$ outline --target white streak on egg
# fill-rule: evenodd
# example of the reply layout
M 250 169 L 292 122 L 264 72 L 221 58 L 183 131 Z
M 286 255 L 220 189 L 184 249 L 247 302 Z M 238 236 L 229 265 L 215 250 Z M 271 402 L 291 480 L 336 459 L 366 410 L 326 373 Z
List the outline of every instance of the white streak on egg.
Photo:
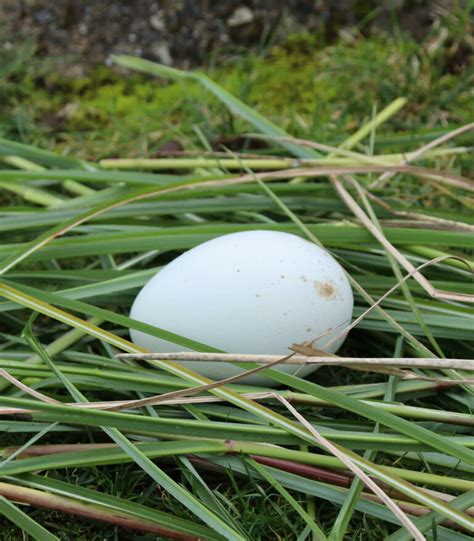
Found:
M 222 236 L 204 243 L 186 252 L 167 265 L 144 286 L 134 301 L 131 311 L 132 318 L 231 353 L 289 354 L 289 346 L 322 337 L 312 343 L 320 349 L 351 322 L 353 307 L 353 296 L 349 282 L 342 268 L 328 252 L 312 243 L 292 234 L 270 231 L 247 231 Z M 181 362 L 187 367 L 215 381 L 244 371 L 230 363 L 214 362 Z M 135 330 L 130 330 L 133 342 L 154 352 L 182 351 L 186 348 Z M 285 365 L 276 367 L 282 371 L 304 377 L 316 369 L 310 366 Z M 271 386 L 277 383 L 258 374 L 243 379 L 241 383 Z M 336 352 L 344 340 L 344 335 L 326 349 L 331 353 Z

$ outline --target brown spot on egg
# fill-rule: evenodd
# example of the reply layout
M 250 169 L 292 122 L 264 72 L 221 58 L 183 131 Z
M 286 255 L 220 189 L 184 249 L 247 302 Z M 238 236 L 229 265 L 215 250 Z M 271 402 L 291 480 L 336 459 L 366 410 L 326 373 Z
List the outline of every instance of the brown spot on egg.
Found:
M 320 296 L 328 300 L 334 300 L 338 297 L 339 291 L 332 280 L 323 282 L 315 281 L 314 283 L 315 289 Z

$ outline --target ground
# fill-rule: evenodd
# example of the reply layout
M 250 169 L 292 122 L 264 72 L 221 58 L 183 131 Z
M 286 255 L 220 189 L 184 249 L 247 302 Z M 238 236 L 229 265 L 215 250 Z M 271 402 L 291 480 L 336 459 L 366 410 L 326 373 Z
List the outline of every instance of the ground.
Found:
M 88 66 L 100 64 L 112 53 L 136 54 L 157 61 L 184 67 L 202 65 L 222 50 L 265 47 L 269 43 L 280 40 L 289 33 L 305 31 L 318 34 L 327 41 L 333 41 L 340 32 L 356 27 L 365 34 L 375 31 L 393 29 L 394 20 L 401 31 L 411 33 L 416 39 L 423 39 L 438 16 L 448 13 L 457 3 L 447 0 L 423 2 L 399 1 L 345 0 L 331 1 L 293 0 L 281 3 L 270 0 L 211 2 L 204 0 L 165 1 L 142 0 L 135 2 L 100 2 L 72 0 L 52 3 L 46 0 L 4 0 L 0 7 L 0 19 L 3 23 L 6 38 L 34 39 L 41 54 L 50 57 L 67 56 L 70 60 L 66 68 L 71 74 L 80 75 Z

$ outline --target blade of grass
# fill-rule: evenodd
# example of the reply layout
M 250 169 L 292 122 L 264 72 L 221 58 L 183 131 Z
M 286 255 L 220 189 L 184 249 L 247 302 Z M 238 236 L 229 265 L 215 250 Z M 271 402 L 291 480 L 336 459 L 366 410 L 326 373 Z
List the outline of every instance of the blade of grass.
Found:
M 250 458 L 245 458 L 245 462 L 249 464 L 252 468 L 258 472 L 262 478 L 266 480 L 269 484 L 275 488 L 278 492 L 304 520 L 306 524 L 310 527 L 313 534 L 313 539 L 320 541 L 327 541 L 327 537 L 313 519 L 302 507 L 295 499 L 270 473 L 270 472 L 263 467 L 257 462 Z
M 4 515 L 9 520 L 15 524 L 24 532 L 32 536 L 36 541 L 59 541 L 58 537 L 52 534 L 3 496 L 0 494 L 0 513 Z
M 346 468 L 337 458 L 312 452 L 304 452 L 269 444 L 263 430 L 261 437 L 262 443 L 255 443 L 255 436 L 252 441 L 246 442 L 235 439 L 204 439 L 198 437 L 181 441 L 145 442 L 136 444 L 144 454 L 150 458 L 158 459 L 163 457 L 202 454 L 217 456 L 225 454 L 237 453 L 251 455 L 255 457 L 265 457 L 338 470 Z M 131 458 L 118 446 L 112 445 L 112 447 L 87 449 L 81 448 L 75 451 L 67 450 L 62 451 L 63 445 L 57 451 L 43 455 L 27 457 L 5 465 L 2 474 L 6 476 L 71 467 L 81 467 L 117 464 L 130 462 Z M 384 466 L 378 466 L 384 471 L 391 475 L 422 484 L 460 491 L 474 490 L 474 483 L 470 480 L 399 468 Z M 2 450 L 2 455 L 8 454 L 10 450 Z M 90 426 L 101 426 L 97 423 Z M 109 424 L 114 427 L 114 422 Z M 134 421 L 130 419 L 129 424 Z M 85 419 L 83 424 L 87 424 Z
M 7 156 L 12 155 L 22 157 L 35 163 L 50 167 L 63 168 L 65 167 L 70 168 L 85 169 L 90 171 L 94 169 L 93 165 L 81 160 L 69 157 L 63 156 L 57 153 L 40 149 L 34 146 L 0 138 L 0 156 Z
M 62 205 L 64 199 L 46 190 L 25 184 L 15 184 L 10 182 L 0 181 L 0 188 L 4 189 L 21 197 L 26 201 L 47 207 L 56 207 Z
M 330 176 L 331 180 L 336 190 L 340 195 L 343 200 L 357 217 L 388 252 L 409 272 L 415 271 L 415 267 L 388 241 L 384 234 L 379 231 L 372 223 L 364 212 L 335 176 Z M 414 277 L 420 285 L 424 288 L 426 292 L 434 298 L 458 301 L 470 302 L 474 302 L 474 295 L 454 293 L 436 290 L 427 279 L 418 272 L 415 272 Z
M 60 481 L 32 475 L 24 475 L 7 479 L 15 484 L 0 482 L 0 494 L 15 501 L 19 501 L 31 506 L 40 507 L 78 516 L 140 531 L 148 532 L 184 541 L 197 541 L 202 538 L 222 541 L 222 537 L 217 535 L 210 529 L 183 519 L 116 497 Z
M 357 502 L 363 489 L 363 485 L 361 479 L 354 479 L 349 491 L 347 498 L 344 502 L 334 523 L 329 536 L 330 541 L 342 541 L 347 531 L 348 526 L 356 507 Z M 395 395 L 395 390 L 397 381 L 395 377 L 390 377 L 384 397 L 384 401 L 393 402 Z M 397 357 L 402 354 L 403 338 L 398 337 L 394 354 Z M 364 458 L 373 462 L 378 454 L 373 451 L 368 451 L 364 454 Z M 378 433 L 382 428 L 377 424 L 374 429 L 374 433 Z
M 330 453 L 337 457 L 343 463 L 373 492 L 378 496 L 399 520 L 406 529 L 407 529 L 416 541 L 424 541 L 425 538 L 408 517 L 382 489 L 357 465 L 352 460 L 353 456 L 339 446 L 334 445 L 326 439 L 313 427 L 308 422 L 287 400 L 275 394 L 282 403 L 311 433 L 317 442 Z M 363 461 L 369 463 L 369 460 L 365 459 Z
M 264 374 L 282 383 L 337 405 L 343 408 L 373 420 L 418 440 L 440 451 L 456 457 L 470 464 L 474 462 L 472 454 L 448 439 L 389 413 L 360 402 L 342 394 L 330 390 L 315 384 L 276 371 L 266 370 Z M 84 330 L 90 335 L 98 337 L 123 350 L 132 353 L 147 353 L 149 352 L 123 339 L 87 323 L 80 319 L 6 285 L 0 283 L 0 294 L 9 299 L 44 314 Z M 215 388 L 212 393 L 227 400 L 240 407 L 258 415 L 306 441 L 309 436 L 312 443 L 311 436 L 292 422 L 259 404 L 251 401 L 234 392 L 224 388 Z M 150 361 L 150 363 L 171 373 L 182 377 L 193 384 L 204 385 L 212 382 L 181 366 L 169 361 Z
M 95 490 L 49 477 L 32 474 L 22 474 L 9 479 L 24 486 L 71 498 L 76 501 L 99 506 L 113 512 L 120 512 L 137 519 L 141 522 L 150 522 L 160 526 L 186 535 L 194 538 L 194 536 L 213 539 L 222 539 L 209 528 L 190 521 L 182 517 L 178 517 L 132 501 Z
M 343 503 L 346 497 L 348 490 L 341 487 L 336 487 L 322 482 L 304 478 L 304 477 L 269 466 L 264 466 L 286 488 L 329 501 L 339 506 Z M 360 499 L 357 504 L 357 511 L 373 516 L 390 523 L 400 525 L 398 519 L 384 506 L 375 502 L 365 499 Z M 214 465 L 219 465 L 226 469 L 230 469 L 241 474 L 247 474 L 246 468 L 238 458 L 222 457 L 204 457 Z M 439 537 L 440 541 L 469 541 L 470 537 L 454 531 L 443 528 L 439 528 Z M 203 460 L 198 463 L 208 465 Z
M 102 426 L 103 431 L 124 450 L 137 465 L 141 468 L 160 486 L 168 492 L 205 523 L 227 539 L 231 541 L 245 541 L 245 538 L 228 525 L 219 517 L 208 509 L 187 490 L 168 475 L 148 458 L 145 454 L 117 429 L 109 426 Z M 69 380 L 54 363 L 34 334 L 31 327 L 32 320 L 30 319 L 23 333 L 29 344 L 35 352 L 54 372 L 76 402 L 87 402 L 86 398 Z
M 421 531 L 426 531 L 435 524 L 439 524 L 443 520 L 440 514 L 432 512 L 422 517 L 415 520 L 414 522 Z M 466 509 L 474 505 L 474 491 L 469 491 L 451 500 L 450 505 L 458 509 Z M 389 536 L 386 541 L 410 541 L 410 536 L 404 529 L 400 529 Z
M 397 357 L 392 358 L 340 357 L 336 355 L 324 356 L 295 355 L 285 360 L 284 364 L 308 365 L 313 364 L 327 364 L 344 366 L 353 364 L 371 366 L 415 367 L 424 368 L 454 368 L 474 371 L 474 360 L 460 359 L 409 358 Z M 277 355 L 206 353 L 184 352 L 162 352 L 164 353 L 140 354 L 117 354 L 118 358 L 133 360 L 181 360 L 192 361 L 255 363 L 269 364 L 282 357 Z
M 368 122 L 362 126 L 351 136 L 339 145 L 341 149 L 350 150 L 371 133 L 374 129 L 378 127 L 395 114 L 407 103 L 407 99 L 403 97 L 398 97 L 383 109 Z
M 433 348 L 440 357 L 445 357 L 445 356 L 439 345 L 428 326 L 425 322 L 421 313 L 406 282 L 404 281 L 400 268 L 393 254 L 386 250 L 386 256 L 390 263 L 395 277 L 400 285 L 404 296 L 410 306 L 412 311 L 415 315 L 419 325 L 420 325 Z M 375 227 L 383 234 L 384 234 L 382 227 L 371 205 L 362 188 L 355 178 L 348 175 L 345 177 L 356 189 L 365 206 L 367 212 Z
M 60 423 L 56 422 L 46 426 L 32 437 L 24 444 L 21 446 L 14 452 L 10 454 L 0 462 L 0 474 L 3 467 L 18 456 L 23 454 L 29 448 L 42 438 L 46 434 L 50 431 L 55 429 Z
M 199 500 L 230 525 L 234 530 L 238 532 L 244 537 L 247 535 L 242 526 L 222 504 L 211 488 L 207 485 L 205 481 L 196 469 L 190 460 L 185 456 L 179 456 L 175 459 L 184 469 L 192 484 L 193 491 L 199 499 Z

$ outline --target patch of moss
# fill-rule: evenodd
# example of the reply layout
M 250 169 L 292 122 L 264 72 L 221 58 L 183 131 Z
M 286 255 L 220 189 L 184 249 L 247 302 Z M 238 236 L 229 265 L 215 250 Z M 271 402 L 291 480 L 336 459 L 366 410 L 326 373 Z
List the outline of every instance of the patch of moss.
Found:
M 252 54 L 230 59 L 208 73 L 215 81 L 295 136 L 333 143 L 349 135 L 371 116 L 373 110 L 379 110 L 399 96 L 407 96 L 408 104 L 400 113 L 381 128 L 380 133 L 417 129 L 420 125 L 431 126 L 462 123 L 472 105 L 467 74 L 451 73 L 446 68 L 450 60 L 442 47 L 433 52 L 429 42 L 421 46 L 405 35 L 402 40 L 385 35 L 339 41 L 326 47 L 321 37 L 305 33 L 289 36 L 285 43 L 275 46 L 263 57 Z M 168 82 L 132 73 L 117 72 L 114 68 L 99 66 L 86 77 L 67 80 L 57 73 L 39 78 L 36 86 L 28 88 L 20 103 L 27 110 L 31 103 L 35 120 L 59 148 L 67 146 L 83 157 L 99 158 L 103 156 L 150 154 L 167 139 L 180 138 L 188 148 L 198 141 L 194 127 L 198 126 L 211 142 L 215 138 L 249 130 L 249 126 L 238 119 L 232 119 L 226 109 L 212 96 L 195 83 Z
M 318 41 L 304 36 L 302 40 L 290 39 L 288 44 L 275 47 L 266 58 L 251 58 L 246 64 L 238 63 L 230 70 L 216 70 L 213 77 L 225 87 L 296 136 L 313 138 L 322 142 L 349 135 L 370 117 L 373 108 L 379 111 L 399 96 L 406 96 L 408 105 L 395 117 L 381 128 L 381 132 L 412 128 L 416 125 L 435 126 L 442 118 L 445 125 L 465 122 L 468 104 L 472 102 L 466 76 L 446 73 L 446 59 L 441 49 L 435 56 L 408 37 L 400 40 L 384 35 L 347 42 L 339 41 L 336 45 L 320 48 Z

